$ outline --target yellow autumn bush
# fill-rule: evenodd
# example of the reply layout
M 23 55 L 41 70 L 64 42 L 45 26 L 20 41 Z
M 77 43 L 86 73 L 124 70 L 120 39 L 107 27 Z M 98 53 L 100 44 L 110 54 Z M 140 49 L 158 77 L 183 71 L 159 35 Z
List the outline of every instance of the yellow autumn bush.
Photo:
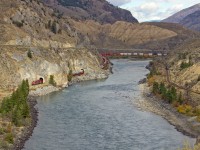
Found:
M 192 111 L 192 106 L 188 105 L 179 105 L 177 108 L 177 110 L 178 112 L 183 114 L 187 114 Z

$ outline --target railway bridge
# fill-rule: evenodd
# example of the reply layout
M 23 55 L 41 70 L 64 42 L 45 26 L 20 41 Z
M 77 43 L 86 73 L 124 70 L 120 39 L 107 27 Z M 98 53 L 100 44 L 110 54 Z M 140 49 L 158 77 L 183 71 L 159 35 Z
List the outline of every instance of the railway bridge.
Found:
M 115 56 L 128 56 L 143 57 L 141 56 L 146 57 L 161 56 L 166 56 L 168 53 L 168 51 L 160 50 L 143 49 L 117 49 L 101 48 L 97 48 L 98 52 L 104 56 L 110 57 Z

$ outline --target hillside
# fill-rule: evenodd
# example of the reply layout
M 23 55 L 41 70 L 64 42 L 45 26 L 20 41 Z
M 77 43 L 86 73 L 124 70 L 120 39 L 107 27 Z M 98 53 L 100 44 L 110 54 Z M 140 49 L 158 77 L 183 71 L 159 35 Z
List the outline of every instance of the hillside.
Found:
M 191 38 L 197 37 L 199 35 L 194 32 L 184 28 L 180 25 L 167 23 L 145 23 L 137 24 L 119 21 L 113 24 L 106 24 L 102 25 L 94 21 L 89 20 L 87 21 L 79 21 L 71 20 L 70 25 L 74 27 L 79 33 L 87 36 L 90 40 L 92 44 L 99 48 L 112 48 L 120 49 L 135 48 L 159 49 L 167 50 L 171 49 L 176 46 L 181 45 L 185 41 Z
M 159 49 L 167 50 L 171 49 L 176 46 L 181 45 L 185 41 L 191 38 L 194 38 L 198 36 L 196 33 L 174 24 L 166 23 L 136 23 L 131 15 L 132 19 L 127 19 L 123 16 L 125 11 L 110 4 L 104 0 L 95 0 L 85 1 L 87 0 L 78 1 L 44 0 L 43 2 L 47 5 L 54 10 L 54 15 L 64 20 L 69 26 L 75 30 L 78 36 L 78 46 L 87 43 L 87 45 L 93 45 L 98 48 L 126 49 L 129 48 L 152 49 Z M 101 14 L 106 14 L 109 12 L 110 16 L 108 21 L 105 17 L 101 18 Z M 88 17 L 87 13 L 93 16 L 92 17 Z M 111 9 L 104 9 L 108 7 Z M 83 15 L 87 15 L 84 18 Z M 130 16 L 129 14 L 124 16 Z M 130 14 L 130 12 L 127 13 Z
M 180 21 L 180 24 L 190 29 L 197 30 L 195 31 L 200 31 L 200 8 L 199 10 L 187 16 L 183 19 Z
M 185 9 L 167 18 L 162 21 L 162 22 L 177 23 L 178 23 L 190 29 L 200 31 L 200 4 L 197 4 L 193 6 Z
M 65 20 L 53 15 L 54 10 L 45 6 L 40 2 L 32 0 L 20 1 L 22 0 L 4 0 L 0 2 L 0 20 L 1 18 L 0 27 L 0 34 L 1 32 L 0 45 L 1 49 L 0 56 L 0 70 L 2 73 L 0 76 L 0 89 L 7 89 L 11 90 L 16 88 L 23 79 L 27 79 L 31 82 L 41 77 L 48 83 L 50 75 L 54 75 L 58 86 L 66 86 L 68 82 L 67 75 L 69 71 L 78 72 L 82 69 L 85 69 L 86 73 L 85 79 L 87 79 L 89 75 L 92 78 L 97 78 L 106 72 L 100 68 L 101 59 L 94 50 L 89 50 L 83 46 L 76 49 L 77 44 L 81 42 L 81 35 L 77 35 L 75 29 L 68 24 L 68 19 Z M 32 55 L 32 58 L 28 58 L 27 54 L 29 51 Z M 99 73 L 93 73 L 94 71 Z
M 94 20 L 100 23 L 114 23 L 117 21 L 123 21 L 135 23 L 138 23 L 137 19 L 135 19 L 129 11 L 116 7 L 109 3 L 105 0 L 75 0 L 77 1 L 71 0 L 43 0 L 43 1 L 46 5 L 51 7 L 64 17 L 66 16 L 78 20 Z
M 169 70 L 169 73 L 171 82 L 176 84 L 184 88 L 189 90 L 190 97 L 187 96 L 185 91 L 181 88 L 177 88 L 177 90 L 181 91 L 183 95 L 184 99 L 192 105 L 196 105 L 196 106 L 200 105 L 200 95 L 199 97 L 200 91 L 200 51 L 199 46 L 200 48 L 200 43 L 198 39 L 194 40 L 191 40 L 187 42 L 186 42 L 181 46 L 177 48 L 170 52 L 170 53 L 164 60 L 162 59 L 158 59 L 154 61 L 156 70 L 161 74 L 155 76 L 157 81 L 167 83 L 166 68 L 166 63 Z

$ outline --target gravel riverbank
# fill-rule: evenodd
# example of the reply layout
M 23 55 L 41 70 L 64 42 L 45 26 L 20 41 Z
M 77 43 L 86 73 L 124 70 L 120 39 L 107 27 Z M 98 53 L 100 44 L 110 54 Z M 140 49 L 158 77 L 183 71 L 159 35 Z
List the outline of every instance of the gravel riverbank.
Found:
M 62 89 L 57 87 L 51 86 L 48 86 L 44 87 L 38 88 L 35 90 L 30 91 L 29 95 L 34 96 L 41 96 L 49 94 L 53 92 L 55 92 L 60 90 Z
M 189 117 L 181 114 L 177 112 L 175 108 L 174 108 L 170 105 L 166 103 L 162 100 L 152 95 L 148 86 L 145 82 L 144 84 L 139 84 L 142 95 L 142 99 L 138 100 L 137 104 L 136 104 L 139 109 L 143 111 L 149 111 L 161 116 L 165 119 L 171 124 L 174 125 L 177 130 L 181 132 L 185 135 L 195 138 L 197 138 L 200 134 L 200 123 L 196 121 L 196 117 Z

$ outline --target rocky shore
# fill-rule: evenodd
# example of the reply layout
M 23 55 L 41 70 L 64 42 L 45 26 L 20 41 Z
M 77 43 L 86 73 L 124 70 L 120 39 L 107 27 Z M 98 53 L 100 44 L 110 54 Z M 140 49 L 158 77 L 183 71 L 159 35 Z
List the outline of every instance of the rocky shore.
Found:
M 48 86 L 44 87 L 38 88 L 35 90 L 30 91 L 29 95 L 32 96 L 41 96 L 49 94 L 53 92 L 60 91 L 58 90 L 62 89 L 54 86 Z
M 162 100 L 156 97 L 152 94 L 151 93 L 149 88 L 147 84 L 145 83 L 139 85 L 142 95 L 142 99 L 139 99 L 136 105 L 140 110 L 145 111 L 149 111 L 161 116 L 165 119 L 171 124 L 174 125 L 177 130 L 185 135 L 195 138 L 199 137 L 200 133 L 200 123 L 196 121 L 196 117 L 191 117 L 183 115 L 177 112 L 175 108 L 174 108 L 170 105 L 166 103 Z

